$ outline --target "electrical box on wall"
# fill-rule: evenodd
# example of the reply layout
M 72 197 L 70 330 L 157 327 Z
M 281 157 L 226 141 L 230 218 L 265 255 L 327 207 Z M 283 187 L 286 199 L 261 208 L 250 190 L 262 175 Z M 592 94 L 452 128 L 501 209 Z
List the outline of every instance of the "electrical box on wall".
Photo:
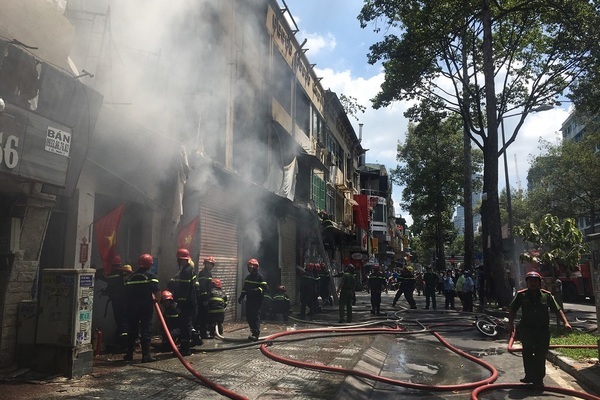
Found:
M 36 351 L 35 369 L 47 372 L 62 373 L 70 377 L 83 375 L 91 372 L 93 363 L 93 350 L 91 345 L 92 333 L 92 315 L 94 292 L 94 269 L 43 269 L 41 279 L 36 339 Z

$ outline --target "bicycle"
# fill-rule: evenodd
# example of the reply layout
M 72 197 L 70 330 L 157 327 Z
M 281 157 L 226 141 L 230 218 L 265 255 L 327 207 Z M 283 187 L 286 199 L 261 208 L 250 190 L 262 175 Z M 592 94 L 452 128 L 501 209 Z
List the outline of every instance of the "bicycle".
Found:
M 508 332 L 508 318 L 506 317 L 501 318 L 485 314 L 487 315 L 477 316 L 476 319 L 475 326 L 481 333 L 488 337 L 494 338 L 501 332 Z M 483 319 L 478 319 L 481 317 Z

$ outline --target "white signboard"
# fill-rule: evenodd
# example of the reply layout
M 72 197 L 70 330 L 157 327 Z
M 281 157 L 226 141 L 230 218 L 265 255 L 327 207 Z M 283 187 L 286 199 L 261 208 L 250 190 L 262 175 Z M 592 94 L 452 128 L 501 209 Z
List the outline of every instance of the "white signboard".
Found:
M 46 134 L 45 150 L 49 152 L 67 157 L 69 156 L 70 147 L 71 141 L 71 133 L 55 128 L 48 126 Z

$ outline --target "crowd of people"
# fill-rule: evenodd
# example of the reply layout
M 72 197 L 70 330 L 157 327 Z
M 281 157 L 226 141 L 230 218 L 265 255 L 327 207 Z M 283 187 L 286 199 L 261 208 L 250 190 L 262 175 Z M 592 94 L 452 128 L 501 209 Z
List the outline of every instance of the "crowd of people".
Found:
M 481 305 L 485 305 L 487 300 L 493 295 L 493 285 L 486 281 L 483 265 L 478 266 L 474 271 L 457 267 L 438 272 L 433 271 L 432 265 L 425 267 L 425 272 L 419 271 L 415 273 L 412 266 L 408 265 L 384 272 L 387 280 L 387 288 L 397 290 L 392 303 L 394 307 L 403 295 L 411 309 L 417 309 L 414 297 L 415 291 L 418 296 L 424 295 L 426 299 L 425 309 L 437 309 L 436 294 L 444 295 L 444 309 L 456 309 L 456 298 L 460 303 L 463 311 L 473 311 L 474 303 L 478 298 Z
M 205 258 L 201 269 L 196 269 L 187 249 L 178 249 L 176 257 L 178 272 L 168 281 L 166 289 L 161 291 L 157 276 L 150 271 L 155 261 L 150 254 L 142 254 L 138 260 L 138 267 L 135 271 L 130 265 L 123 265 L 119 256 L 115 256 L 109 273 L 98 273 L 96 277 L 106 282 L 104 293 L 110 297 L 116 328 L 116 345 L 124 354 L 124 360 L 132 362 L 136 341 L 140 341 L 143 363 L 155 360 L 150 353 L 154 303 L 159 302 L 167 328 L 163 333 L 162 350 L 167 351 L 172 348 L 170 337 L 182 356 L 190 356 L 192 347 L 202 345 L 204 340 L 223 334 L 223 324 L 229 299 L 221 280 L 211 275 L 217 261 L 212 257 Z M 445 310 L 455 310 L 457 298 L 463 312 L 472 312 L 476 299 L 482 306 L 493 297 L 493 285 L 480 264 L 474 271 L 456 268 L 435 272 L 430 264 L 416 273 L 410 265 L 383 271 L 378 264 L 371 266 L 370 273 L 362 277 L 364 286 L 359 283 L 359 276 L 351 263 L 338 274 L 331 274 L 325 263 L 307 263 L 299 272 L 299 318 L 311 317 L 321 312 L 324 305 L 334 306 L 333 297 L 330 292 L 331 277 L 339 278 L 337 288 L 339 315 L 339 323 L 352 323 L 357 289 L 364 287 L 370 295 L 371 315 L 386 316 L 381 307 L 382 293 L 396 290 L 391 306 L 395 306 L 403 296 L 411 309 L 418 308 L 414 296 L 425 296 L 425 309 L 437 309 L 437 295 L 443 295 Z M 521 381 L 540 387 L 545 373 L 543 360 L 548 348 L 548 308 L 556 313 L 558 320 L 563 322 L 567 329 L 570 325 L 550 292 L 541 289 L 541 277 L 535 272 L 529 272 L 526 277 L 527 288 L 516 292 L 509 308 L 509 323 L 512 331 L 517 310 L 522 309 L 523 313 L 520 323 L 520 335 L 523 346 L 523 361 L 526 376 Z M 250 332 L 249 341 L 259 341 L 261 320 L 278 320 L 280 316 L 285 323 L 292 314 L 292 306 L 285 286 L 279 284 L 272 293 L 266 281 L 260 273 L 258 260 L 251 258 L 247 263 L 248 273 L 237 301 L 241 304 L 245 301 L 245 314 Z
M 95 277 L 106 282 L 106 286 L 103 290 L 112 304 L 113 316 L 116 326 L 116 336 L 112 350 L 125 353 L 124 361 L 132 361 L 136 342 L 139 338 L 142 353 L 142 362 L 150 362 L 155 360 L 150 353 L 154 304 L 159 302 L 167 329 L 163 331 L 162 350 L 171 349 L 170 337 L 182 356 L 190 356 L 192 347 L 202 345 L 204 340 L 223 334 L 223 325 L 229 297 L 223 288 L 223 281 L 211 275 L 217 261 L 212 256 L 205 258 L 201 269 L 196 269 L 188 250 L 183 247 L 177 251 L 176 260 L 179 270 L 168 282 L 165 290 L 161 290 L 157 276 L 151 270 L 155 259 L 149 254 L 141 254 L 135 271 L 130 265 L 122 265 L 120 256 L 115 256 L 108 274 L 99 269 Z M 279 285 L 272 295 L 269 291 L 268 284 L 259 272 L 259 261 L 253 258 L 246 263 L 248 272 L 241 293 L 237 300 L 240 304 L 245 301 L 246 319 L 251 333 L 248 339 L 254 341 L 259 339 L 261 318 L 274 319 L 281 315 L 285 322 L 291 313 L 291 304 L 284 285 Z M 314 310 L 312 302 L 309 309 Z

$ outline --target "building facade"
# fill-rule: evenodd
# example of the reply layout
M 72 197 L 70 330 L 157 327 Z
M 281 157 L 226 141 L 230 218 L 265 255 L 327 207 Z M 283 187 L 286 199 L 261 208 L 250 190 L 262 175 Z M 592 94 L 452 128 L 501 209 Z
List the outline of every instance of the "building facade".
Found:
M 199 2 L 189 9 L 176 4 L 149 5 L 141 1 L 72 1 L 51 3 L 29 0 L 53 25 L 52 42 L 69 43 L 65 48 L 46 51 L 51 45 L 35 37 L 27 44 L 25 32 L 15 39 L 41 50 L 34 54 L 22 46 L 1 42 L 11 55 L 0 64 L 0 94 L 7 106 L 0 117 L 4 134 L 0 138 L 5 154 L 11 154 L 16 142 L 31 146 L 30 138 L 45 139 L 45 148 L 23 146 L 17 166 L 15 157 L 5 157 L 0 166 L 0 189 L 2 229 L 0 247 L 0 282 L 2 330 L 0 353 L 3 363 L 15 362 L 18 301 L 37 299 L 38 277 L 51 268 L 104 270 L 108 261 L 101 254 L 106 245 L 96 230 L 98 222 L 117 209 L 122 211 L 109 250 L 135 269 L 139 254 L 150 253 L 162 288 L 177 271 L 176 253 L 182 231 L 190 227 L 188 247 L 197 266 L 209 255 L 217 258 L 213 276 L 220 278 L 231 298 L 241 291 L 248 258 L 256 258 L 271 289 L 283 283 L 295 303 L 299 269 L 305 262 L 324 262 L 331 272 L 340 269 L 342 260 L 361 245 L 351 214 L 359 188 L 359 160 L 363 150 L 336 94 L 324 90 L 295 34 L 299 31 L 287 7 L 274 0 Z M 101 281 L 96 281 L 92 319 L 87 334 L 101 327 L 108 341 L 115 332 Z M 31 76 L 37 76 L 39 96 L 22 77 L 7 74 L 26 58 L 31 59 Z M 233 301 L 226 314 L 226 320 L 240 318 L 245 310 Z M 14 115 L 29 117 L 29 123 L 10 125 Z M 58 139 L 72 141 L 68 153 Z M 10 6 L 19 11 L 23 3 L 15 0 Z M 15 21 L 20 26 L 28 26 L 29 21 Z

